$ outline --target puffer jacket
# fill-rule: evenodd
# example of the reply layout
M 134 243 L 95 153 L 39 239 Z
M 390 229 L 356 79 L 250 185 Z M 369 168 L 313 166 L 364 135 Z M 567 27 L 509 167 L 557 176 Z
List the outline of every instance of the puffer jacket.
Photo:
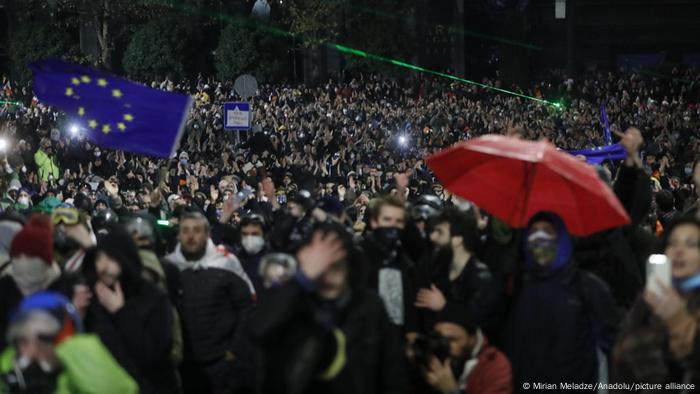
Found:
M 192 350 L 195 361 L 202 364 L 214 362 L 224 358 L 226 351 L 235 354 L 238 359 L 245 358 L 247 345 L 243 336 L 245 323 L 252 311 L 255 292 L 253 286 L 236 258 L 224 250 L 215 247 L 210 240 L 204 257 L 197 262 L 189 262 L 183 257 L 179 244 L 174 253 L 168 256 L 168 260 L 176 264 L 180 268 L 183 293 L 182 298 L 182 315 L 186 337 Z

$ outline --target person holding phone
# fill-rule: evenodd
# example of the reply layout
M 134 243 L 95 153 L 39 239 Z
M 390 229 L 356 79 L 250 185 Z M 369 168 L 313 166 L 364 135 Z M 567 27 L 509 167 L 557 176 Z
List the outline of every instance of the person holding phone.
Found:
M 661 278 L 656 274 L 649 277 L 646 290 L 639 297 L 623 323 L 614 353 L 614 379 L 618 382 L 662 383 L 666 388 L 665 383 L 691 383 L 700 388 L 700 342 L 695 339 L 700 323 L 700 221 L 695 218 L 683 218 L 671 225 L 664 240 L 665 260 L 656 262 L 670 264 L 670 270 L 657 269 L 653 272 L 670 272 L 670 278 Z M 654 255 L 657 261 L 659 255 Z

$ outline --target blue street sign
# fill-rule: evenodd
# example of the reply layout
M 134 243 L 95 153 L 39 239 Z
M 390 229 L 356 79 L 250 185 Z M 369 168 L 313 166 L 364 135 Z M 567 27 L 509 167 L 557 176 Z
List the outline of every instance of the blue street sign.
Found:
M 224 130 L 246 130 L 250 129 L 251 121 L 250 104 L 247 102 L 228 102 L 224 104 Z

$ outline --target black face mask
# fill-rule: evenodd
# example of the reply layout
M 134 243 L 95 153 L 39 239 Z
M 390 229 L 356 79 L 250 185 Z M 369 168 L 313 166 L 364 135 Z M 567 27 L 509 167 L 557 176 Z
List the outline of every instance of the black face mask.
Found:
M 44 371 L 36 361 L 33 362 L 21 370 L 16 370 L 4 376 L 5 384 L 8 386 L 9 392 L 38 393 L 39 394 L 55 392 L 57 385 L 58 376 L 62 370 L 59 369 L 48 372 Z
M 374 230 L 373 231 L 375 238 L 385 247 L 392 250 L 399 246 L 399 243 L 401 234 L 399 229 L 394 227 L 381 227 Z

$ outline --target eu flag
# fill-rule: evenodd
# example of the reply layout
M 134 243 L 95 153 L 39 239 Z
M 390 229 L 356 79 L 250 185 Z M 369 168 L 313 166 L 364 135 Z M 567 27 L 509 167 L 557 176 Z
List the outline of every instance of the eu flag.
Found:
M 161 91 L 100 71 L 66 62 L 58 59 L 49 59 L 29 65 L 34 75 L 34 93 L 41 102 L 60 108 L 78 122 L 86 132 L 89 139 L 99 146 L 159 157 L 169 158 L 176 149 L 193 100 L 189 96 Z

